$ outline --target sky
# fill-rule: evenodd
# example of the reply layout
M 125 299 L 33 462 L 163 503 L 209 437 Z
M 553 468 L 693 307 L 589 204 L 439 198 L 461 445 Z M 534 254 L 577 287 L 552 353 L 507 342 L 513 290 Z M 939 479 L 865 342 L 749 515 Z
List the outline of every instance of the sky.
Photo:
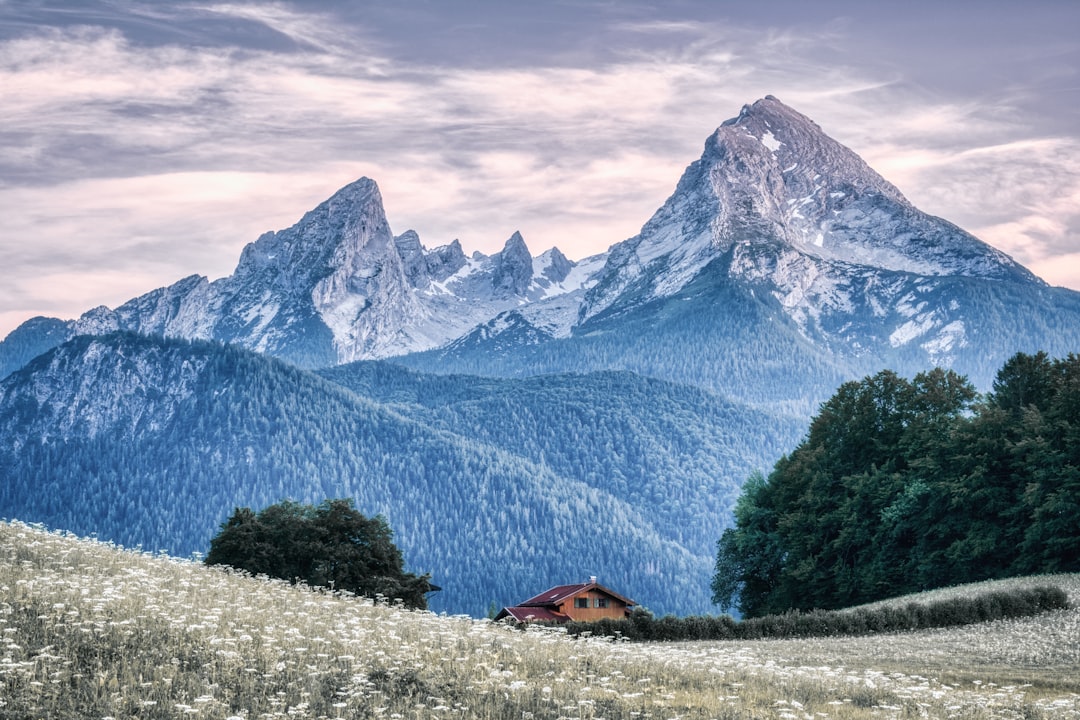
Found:
M 429 249 L 459 239 L 467 252 L 495 253 L 518 230 L 535 256 L 553 245 L 577 260 L 634 235 L 671 192 L 717 125 L 768 93 L 817 122 L 825 132 L 855 151 L 922 210 L 949 220 L 1004 251 L 1052 284 L 1080 290 L 1080 3 L 1067 0 L 911 0 L 904 2 L 772 0 L 618 0 L 440 0 L 259 2 L 84 0 L 0 0 L 0 338 L 32 315 L 72 318 L 97 305 L 113 306 L 194 273 L 215 279 L 232 273 L 243 247 L 266 231 L 287 228 L 342 186 L 365 175 L 378 182 L 393 233 L 414 229 Z

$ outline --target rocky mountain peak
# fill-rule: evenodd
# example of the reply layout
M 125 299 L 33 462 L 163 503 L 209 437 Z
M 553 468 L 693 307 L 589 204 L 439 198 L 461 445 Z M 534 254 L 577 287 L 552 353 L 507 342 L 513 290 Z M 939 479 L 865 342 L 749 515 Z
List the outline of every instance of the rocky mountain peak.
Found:
M 418 233 L 410 229 L 399 235 L 394 238 L 395 245 L 403 261 L 409 264 L 413 263 L 415 259 L 423 254 L 423 248 Z
M 742 108 L 739 115 L 723 123 L 706 141 L 702 156 L 686 169 L 675 191 L 635 237 L 613 247 L 599 281 L 582 306 L 583 320 L 617 303 L 670 296 L 682 288 L 715 259 L 731 252 L 730 273 L 745 279 L 775 285 L 775 294 L 787 307 L 811 301 L 807 290 L 827 276 L 837 279 L 860 272 L 898 272 L 930 277 L 953 275 L 1041 282 L 1005 255 L 957 227 L 914 208 L 895 187 L 878 175 L 854 152 L 826 135 L 818 125 L 770 95 Z
M 457 239 L 448 244 L 429 251 L 422 246 L 419 236 L 415 231 L 409 230 L 395 238 L 394 242 L 403 264 L 405 273 L 412 287 L 419 289 L 427 289 L 432 282 L 442 282 L 464 267 L 467 261 L 460 243 Z
M 811 119 L 784 104 L 771 94 L 749 105 L 744 105 L 739 115 L 722 123 L 710 140 L 718 144 L 727 143 L 729 148 L 752 149 L 756 153 L 771 153 L 789 196 L 801 198 L 825 184 L 836 187 L 848 186 L 859 192 L 876 192 L 897 203 L 908 204 L 901 192 L 872 169 L 854 152 L 829 136 Z M 743 138 L 755 139 L 758 144 L 738 142 Z
M 392 247 L 392 240 L 377 183 L 368 178 L 360 178 L 337 191 L 334 195 L 303 216 L 300 221 L 286 230 L 266 233 L 244 248 L 235 273 L 236 277 L 259 276 L 262 282 L 270 282 L 282 288 L 294 287 L 302 293 L 310 290 L 311 285 L 330 274 L 352 265 L 374 254 L 384 255 Z
M 556 247 L 553 247 L 538 258 L 544 268 L 542 272 L 543 276 L 552 282 L 559 283 L 564 281 L 575 265 Z
M 520 232 L 515 231 L 505 244 L 503 249 L 495 258 L 493 285 L 496 292 L 510 292 L 517 295 L 526 294 L 533 276 L 533 259 Z
M 394 244 L 402 262 L 405 274 L 412 286 L 420 288 L 427 287 L 429 280 L 425 259 L 425 253 L 418 234 L 410 229 L 394 238 Z
M 428 270 L 434 280 L 442 282 L 466 265 L 467 260 L 459 240 L 455 239 L 449 244 L 435 248 L 428 256 Z

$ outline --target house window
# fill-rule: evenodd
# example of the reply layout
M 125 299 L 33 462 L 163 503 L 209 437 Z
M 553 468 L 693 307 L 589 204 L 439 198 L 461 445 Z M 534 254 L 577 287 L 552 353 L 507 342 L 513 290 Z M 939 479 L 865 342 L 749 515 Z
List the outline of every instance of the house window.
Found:
M 575 599 L 574 606 L 577 609 L 589 608 L 589 599 L 586 597 L 580 597 Z
M 608 598 L 596 598 L 596 608 L 608 608 Z

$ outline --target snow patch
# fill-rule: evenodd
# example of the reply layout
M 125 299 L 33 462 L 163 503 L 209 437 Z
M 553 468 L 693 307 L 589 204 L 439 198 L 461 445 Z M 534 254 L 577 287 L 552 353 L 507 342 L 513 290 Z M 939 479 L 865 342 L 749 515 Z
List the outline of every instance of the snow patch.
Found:
M 760 142 L 764 145 L 771 151 L 775 153 L 783 143 L 775 138 L 770 131 L 766 130 L 760 139 Z
M 320 314 L 323 321 L 330 329 L 336 342 L 343 345 L 348 341 L 355 340 L 356 332 L 354 326 L 361 312 L 371 304 L 367 298 L 361 295 L 347 295 L 334 305 L 321 309 Z
M 956 347 L 963 345 L 966 333 L 964 323 L 958 320 L 948 324 L 941 329 L 936 337 L 920 345 L 925 350 L 933 357 L 939 357 L 950 352 Z
M 249 336 L 256 336 L 262 334 L 268 325 L 274 318 L 280 310 L 280 305 L 272 301 L 270 291 L 264 291 L 258 303 L 247 309 L 242 316 L 246 325 L 250 327 Z
M 896 328 L 889 338 L 890 345 L 895 348 L 906 344 L 930 331 L 934 325 L 934 313 L 932 312 L 907 322 Z
M 577 291 L 595 284 L 595 274 L 603 268 L 607 258 L 606 253 L 589 257 L 577 262 L 561 283 L 553 283 L 543 291 L 542 299 L 548 298 Z

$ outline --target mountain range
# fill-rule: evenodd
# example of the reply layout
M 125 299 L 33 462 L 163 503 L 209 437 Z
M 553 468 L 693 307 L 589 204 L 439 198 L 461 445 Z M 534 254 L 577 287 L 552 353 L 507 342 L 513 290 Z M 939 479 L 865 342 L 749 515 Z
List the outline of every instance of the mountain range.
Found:
M 393 356 L 440 346 L 508 309 L 577 291 L 600 260 L 572 263 L 556 248 L 533 259 L 520 233 L 512 233 L 501 252 L 489 257 L 477 252 L 467 258 L 458 242 L 428 251 L 414 231 L 392 236 L 376 182 L 363 178 L 341 189 L 287 230 L 267 233 L 245 247 L 233 274 L 212 282 L 197 274 L 137 297 L 114 309 L 98 306 L 72 322 L 38 317 L 18 327 L 0 346 L 0 373 L 6 374 L 57 341 L 84 334 L 99 335 L 118 330 L 186 339 L 210 339 L 235 344 L 309 368 Z
M 98 307 L 71 321 L 34 317 L 0 342 L 0 374 L 8 374 L 39 353 L 75 335 L 127 330 L 145 334 L 229 342 L 309 368 L 393 357 L 417 369 L 503 376 L 618 368 L 703 387 L 741 401 L 806 417 L 841 380 L 889 367 L 908 374 L 933 365 L 951 366 L 985 388 L 997 368 L 1015 351 L 1071 352 L 1080 342 L 1080 294 L 1049 286 L 1004 254 L 940 218 L 924 214 L 850 150 L 828 137 L 814 122 L 768 95 L 721 125 L 707 140 L 702 156 L 686 169 L 673 194 L 633 238 L 615 244 L 601 255 L 574 262 L 556 248 L 532 258 L 521 234 L 514 232 L 498 254 L 466 256 L 458 242 L 428 250 L 414 231 L 392 235 L 375 181 L 363 178 L 341 189 L 289 229 L 267 233 L 244 248 L 234 274 L 212 282 L 194 275 L 113 308 Z M 795 376 L 801 383 L 777 382 Z
M 1012 259 L 944 220 L 923 213 L 857 156 L 795 110 L 767 95 L 715 129 L 665 202 L 634 236 L 593 257 L 573 261 L 554 248 L 534 258 L 520 233 L 512 233 L 500 253 L 466 255 L 458 241 L 429 250 L 414 231 L 393 235 L 375 182 L 365 177 L 343 188 L 287 229 L 265 234 L 245 247 L 233 274 L 215 281 L 193 275 L 112 308 L 96 307 L 74 320 L 31 318 L 0 342 L 0 514 L 184 554 L 201 549 L 232 506 L 351 495 L 362 512 L 387 514 L 413 571 L 433 573 L 446 610 L 476 613 L 493 601 L 509 603 L 551 585 L 597 574 L 655 610 L 702 612 L 713 553 L 743 479 L 792 448 L 811 413 L 841 382 L 887 368 L 909 375 L 935 365 L 952 367 L 986 390 L 1003 362 L 1018 351 L 1064 355 L 1080 347 L 1080 293 L 1049 286 Z
M 537 307 L 509 310 L 446 347 L 401 359 L 412 367 L 490 373 L 529 373 L 616 367 L 702 387 L 762 407 L 806 417 L 843 381 L 888 367 L 909 375 L 932 366 L 952 367 L 987 389 L 997 368 L 1014 352 L 1044 350 L 1060 356 L 1080 346 L 1080 293 L 1048 286 L 1004 254 L 944 220 L 922 213 L 854 153 L 825 135 L 814 122 L 768 96 L 745 108 L 707 139 L 702 157 L 687 168 L 673 193 L 636 236 L 611 247 L 601 270 L 592 276 L 568 333 L 547 332 Z

